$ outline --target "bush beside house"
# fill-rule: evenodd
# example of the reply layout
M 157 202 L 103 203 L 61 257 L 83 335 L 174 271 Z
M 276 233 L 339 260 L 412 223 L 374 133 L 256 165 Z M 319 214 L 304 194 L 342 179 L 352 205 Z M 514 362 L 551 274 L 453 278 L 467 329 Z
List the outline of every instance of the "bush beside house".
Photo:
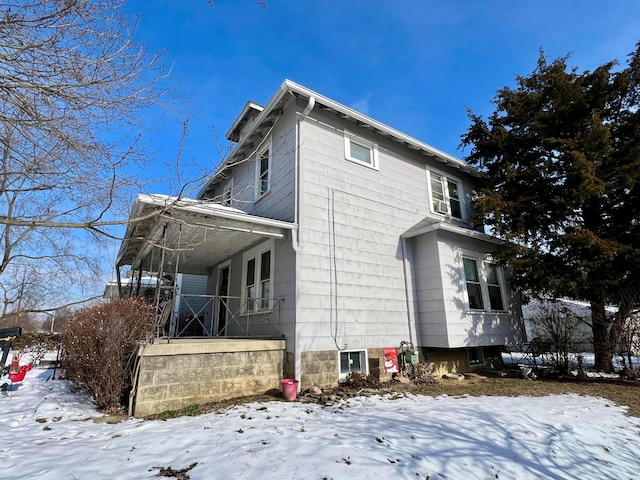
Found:
M 118 406 L 126 402 L 133 372 L 138 344 L 150 336 L 154 327 L 153 307 L 141 297 L 114 300 L 82 309 L 74 313 L 61 338 L 64 353 L 62 362 L 67 378 L 83 389 L 89 392 L 99 409 L 108 410 L 116 410 Z

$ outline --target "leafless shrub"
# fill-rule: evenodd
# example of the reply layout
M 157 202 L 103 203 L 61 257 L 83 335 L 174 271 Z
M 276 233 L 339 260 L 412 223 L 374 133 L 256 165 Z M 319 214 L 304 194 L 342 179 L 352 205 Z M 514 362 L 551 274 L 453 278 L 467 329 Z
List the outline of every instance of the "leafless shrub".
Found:
M 420 363 L 412 366 L 408 369 L 407 376 L 414 384 L 423 385 L 431 385 L 436 383 L 437 381 L 435 373 L 435 367 L 433 363 Z
M 350 372 L 347 376 L 345 380 L 345 385 L 356 388 L 376 388 L 379 386 L 379 382 L 374 378 L 370 375 L 366 375 L 360 372 Z
M 551 364 L 562 374 L 568 374 L 571 366 L 570 362 L 571 354 L 584 348 L 578 348 L 593 340 L 588 336 L 592 328 L 586 321 L 583 315 L 573 310 L 570 304 L 566 304 L 560 301 L 553 302 L 542 302 L 538 305 L 534 316 L 530 319 L 533 337 L 532 343 L 536 352 L 544 353 Z
M 73 314 L 62 336 L 62 344 L 64 353 L 62 366 L 66 371 L 66 377 L 91 394 L 98 408 L 106 410 L 114 410 L 126 398 L 131 381 L 137 346 L 151 334 L 154 324 L 153 309 L 151 305 L 139 297 L 115 300 L 79 310 Z

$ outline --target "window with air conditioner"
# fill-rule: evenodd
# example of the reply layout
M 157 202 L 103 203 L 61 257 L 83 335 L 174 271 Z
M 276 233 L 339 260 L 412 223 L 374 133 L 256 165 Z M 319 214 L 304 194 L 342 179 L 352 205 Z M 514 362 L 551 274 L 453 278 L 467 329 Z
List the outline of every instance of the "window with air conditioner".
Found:
M 456 180 L 435 172 L 429 171 L 429 187 L 431 199 L 431 208 L 434 213 L 448 216 L 454 218 L 463 219 L 464 215 L 462 201 L 462 188 L 460 182 Z

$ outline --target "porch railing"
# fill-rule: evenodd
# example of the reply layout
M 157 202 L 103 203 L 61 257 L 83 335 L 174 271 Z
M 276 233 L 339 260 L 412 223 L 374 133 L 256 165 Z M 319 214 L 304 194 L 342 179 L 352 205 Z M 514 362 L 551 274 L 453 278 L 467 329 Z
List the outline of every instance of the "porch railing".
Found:
M 158 309 L 157 338 L 214 337 L 282 337 L 283 333 L 281 329 L 281 309 L 284 298 L 247 298 L 227 296 L 221 296 L 186 294 L 179 294 L 175 300 L 170 298 L 161 303 Z

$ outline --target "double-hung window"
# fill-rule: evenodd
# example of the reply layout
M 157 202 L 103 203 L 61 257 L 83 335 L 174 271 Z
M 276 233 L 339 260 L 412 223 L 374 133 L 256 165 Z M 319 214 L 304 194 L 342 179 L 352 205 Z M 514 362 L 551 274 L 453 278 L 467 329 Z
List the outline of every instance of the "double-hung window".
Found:
M 269 140 L 263 148 L 258 151 L 256 161 L 256 179 L 255 200 L 259 199 L 271 190 L 272 151 L 271 141 Z
M 224 186 L 222 194 L 222 204 L 225 205 L 230 206 L 232 205 L 233 185 L 233 179 L 232 179 Z
M 374 169 L 378 169 L 378 148 L 377 144 L 361 138 L 346 131 L 344 132 L 345 154 L 345 158 L 350 161 L 364 165 Z
M 431 197 L 432 209 L 434 213 L 446 215 L 459 219 L 463 219 L 463 213 L 461 201 L 462 195 L 462 189 L 460 183 L 454 180 L 434 172 L 429 172 Z
M 242 277 L 243 281 L 242 292 L 242 313 L 248 313 L 269 310 L 272 308 L 272 304 L 271 295 L 272 291 L 274 266 L 273 261 L 273 241 L 268 241 L 247 252 L 243 256 L 243 272 Z
M 503 278 L 501 269 L 495 264 L 476 257 L 465 256 L 463 259 L 463 268 L 469 308 L 473 310 L 496 311 L 504 311 L 505 309 Z

